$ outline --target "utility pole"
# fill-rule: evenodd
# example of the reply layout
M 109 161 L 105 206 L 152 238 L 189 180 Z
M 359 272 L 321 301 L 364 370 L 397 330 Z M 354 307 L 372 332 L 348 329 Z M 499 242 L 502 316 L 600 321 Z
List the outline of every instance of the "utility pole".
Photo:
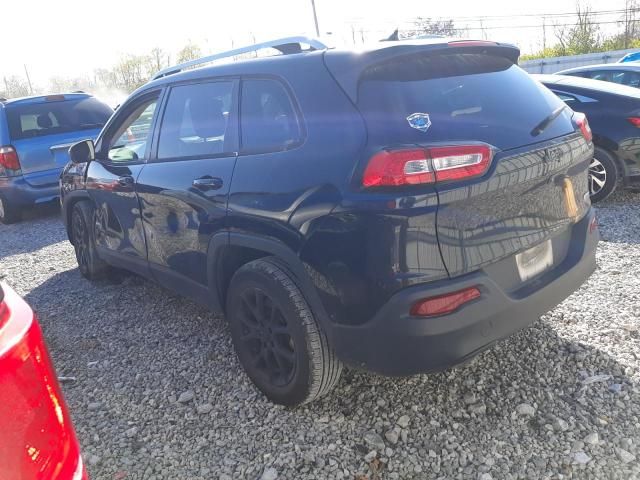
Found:
M 27 67 L 25 63 L 24 66 L 24 68 L 27 80 L 29 86 L 30 94 L 33 95 L 33 90 Z
M 542 18 L 543 37 L 543 53 L 546 49 L 546 18 L 544 15 Z
M 320 34 L 317 16 L 315 4 L 315 0 L 311 0 L 312 9 L 313 13 L 315 28 L 317 38 L 318 36 L 319 38 Z

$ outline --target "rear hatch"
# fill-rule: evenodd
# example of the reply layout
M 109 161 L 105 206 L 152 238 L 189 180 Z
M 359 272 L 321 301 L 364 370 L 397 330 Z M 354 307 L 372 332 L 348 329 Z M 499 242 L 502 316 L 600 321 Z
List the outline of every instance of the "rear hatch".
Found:
M 57 183 L 60 171 L 69 160 L 68 149 L 71 144 L 83 139 L 96 137 L 112 113 L 110 108 L 93 97 L 73 95 L 52 95 L 41 99 L 24 101 L 8 104 L 6 108 L 11 143 L 17 152 L 23 175 L 29 184 L 37 187 Z
M 451 277 L 483 268 L 508 258 L 510 273 L 499 276 L 512 279 L 506 287 L 519 285 L 512 256 L 553 237 L 553 263 L 560 262 L 566 253 L 570 234 L 568 227 L 582 217 L 589 208 L 587 185 L 587 164 L 593 148 L 576 127 L 571 111 L 553 94 L 533 80 L 513 62 L 518 50 L 504 47 L 483 47 L 481 42 L 470 42 L 470 47 L 453 43 L 388 57 L 363 68 L 358 80 L 356 103 L 364 118 L 368 131 L 368 144 L 365 150 L 365 161 L 378 150 L 422 147 L 428 152 L 435 147 L 481 145 L 491 147 L 491 160 L 484 172 L 475 176 L 434 180 L 439 202 L 437 217 L 437 234 L 443 261 Z M 419 186 L 412 186 L 406 193 L 419 192 Z

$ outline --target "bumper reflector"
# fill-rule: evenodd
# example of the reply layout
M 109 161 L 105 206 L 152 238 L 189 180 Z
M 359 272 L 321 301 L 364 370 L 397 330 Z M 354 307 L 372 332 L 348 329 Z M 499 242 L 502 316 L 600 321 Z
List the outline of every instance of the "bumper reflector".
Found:
M 445 315 L 453 312 L 465 304 L 481 296 L 480 290 L 476 287 L 470 287 L 465 289 L 442 295 L 427 298 L 420 300 L 413 305 L 410 311 L 412 316 L 428 317 Z

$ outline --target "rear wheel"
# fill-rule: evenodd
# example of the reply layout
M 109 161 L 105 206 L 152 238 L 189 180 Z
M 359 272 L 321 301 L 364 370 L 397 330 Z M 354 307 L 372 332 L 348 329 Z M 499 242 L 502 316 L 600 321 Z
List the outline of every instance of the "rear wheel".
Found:
M 11 224 L 16 222 L 20 220 L 21 214 L 20 210 L 15 206 L 8 202 L 4 197 L 0 196 L 0 222 L 4 224 Z
M 616 190 L 618 178 L 618 174 L 616 162 L 612 154 L 600 147 L 596 147 L 593 158 L 589 166 L 589 189 L 591 201 L 595 203 L 603 200 Z
M 240 362 L 253 383 L 273 402 L 289 406 L 293 406 L 310 402 L 330 391 L 338 381 L 342 370 L 342 365 L 329 346 L 326 336 L 294 280 L 287 270 L 274 259 L 267 258 L 253 261 L 241 267 L 233 276 L 228 294 L 227 313 L 233 342 Z
M 95 209 L 89 202 L 81 201 L 73 205 L 71 223 L 73 243 L 76 257 L 80 272 L 85 277 L 90 280 L 94 280 L 104 278 L 109 270 L 109 266 L 102 260 L 98 256 L 95 245 L 94 228 Z

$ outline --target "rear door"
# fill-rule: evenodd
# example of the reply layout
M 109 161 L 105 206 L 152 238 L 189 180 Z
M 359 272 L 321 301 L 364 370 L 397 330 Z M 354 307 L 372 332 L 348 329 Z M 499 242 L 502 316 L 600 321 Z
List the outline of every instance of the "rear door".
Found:
M 152 161 L 145 166 L 137 181 L 137 190 L 141 203 L 142 218 L 148 244 L 148 258 L 152 269 L 160 282 L 181 293 L 192 296 L 206 295 L 207 275 L 207 252 L 211 236 L 225 227 L 228 194 L 238 150 L 237 101 L 238 80 L 232 78 L 198 83 L 177 84 L 170 88 L 159 128 Z
M 68 149 L 70 145 L 80 140 L 88 138 L 95 139 L 112 113 L 111 109 L 93 97 L 69 98 L 62 95 L 47 96 L 43 101 L 24 103 L 9 104 L 6 108 L 11 141 L 18 154 L 22 172 L 27 182 L 33 186 L 43 186 L 57 183 L 60 171 L 69 162 Z
M 365 71 L 360 79 L 358 105 L 368 126 L 370 141 L 381 145 L 416 145 L 428 147 L 488 144 L 493 152 L 488 170 L 480 177 L 459 180 L 435 181 L 439 204 L 437 216 L 437 234 L 444 263 L 450 275 L 455 276 L 480 269 L 563 232 L 587 211 L 589 205 L 586 174 L 591 148 L 575 128 L 570 109 L 562 111 L 540 131 L 541 122 L 564 104 L 554 94 L 539 85 L 509 59 L 500 56 L 471 52 L 463 53 L 420 55 L 388 61 Z M 557 250 L 559 258 L 568 238 Z

